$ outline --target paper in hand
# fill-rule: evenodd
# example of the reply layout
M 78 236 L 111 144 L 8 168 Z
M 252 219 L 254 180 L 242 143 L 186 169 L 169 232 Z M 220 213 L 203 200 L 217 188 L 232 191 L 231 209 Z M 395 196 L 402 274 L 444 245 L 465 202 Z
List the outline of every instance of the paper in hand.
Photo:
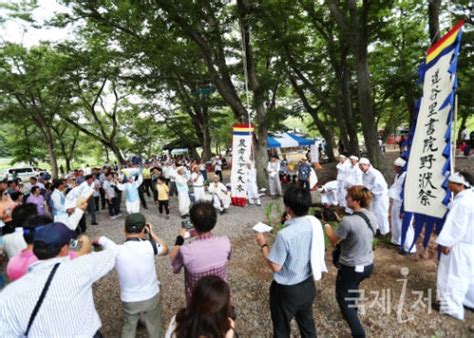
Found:
M 258 222 L 253 228 L 253 230 L 260 233 L 269 232 L 273 230 L 273 228 L 272 227 L 265 224 L 261 222 Z

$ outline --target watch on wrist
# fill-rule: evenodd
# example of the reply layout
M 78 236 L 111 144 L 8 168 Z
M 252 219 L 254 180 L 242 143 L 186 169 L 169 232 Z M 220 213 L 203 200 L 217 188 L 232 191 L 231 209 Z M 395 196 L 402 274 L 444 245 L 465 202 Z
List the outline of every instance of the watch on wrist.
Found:
M 268 244 L 264 243 L 266 244 L 261 245 L 260 249 L 262 252 L 264 247 L 268 247 Z

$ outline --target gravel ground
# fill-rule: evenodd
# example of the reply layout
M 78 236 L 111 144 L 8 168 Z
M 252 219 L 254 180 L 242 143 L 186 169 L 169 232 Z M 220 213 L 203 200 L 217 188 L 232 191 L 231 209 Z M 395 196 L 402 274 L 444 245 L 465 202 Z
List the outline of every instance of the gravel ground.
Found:
M 436 276 L 437 262 L 432 259 L 422 259 L 398 255 L 395 249 L 382 243 L 375 250 L 375 270 L 373 276 L 362 284 L 366 300 L 363 304 L 366 312 L 360 315 L 369 336 L 450 336 L 463 337 L 474 336 L 474 313 L 466 312 L 466 320 L 462 322 L 429 310 L 431 307 L 415 306 L 421 292 L 425 298 L 431 290 L 431 299 L 435 299 Z M 251 227 L 259 221 L 266 222 L 264 207 L 253 206 L 245 208 L 231 207 L 230 212 L 219 217 L 214 234 L 230 236 L 233 250 L 229 268 L 229 283 L 232 295 L 232 301 L 238 312 L 236 328 L 241 337 L 271 337 L 272 329 L 268 300 L 269 296 L 268 290 L 272 277 L 262 258 Z M 350 336 L 350 331 L 342 318 L 336 302 L 334 292 L 336 271 L 327 254 L 329 273 L 320 281 L 316 282 L 317 294 L 314 304 L 314 316 L 319 336 Z M 105 337 L 119 337 L 122 325 L 122 317 L 117 274 L 113 271 L 94 284 L 94 293 L 96 306 L 103 323 L 102 331 Z M 169 257 L 160 257 L 155 261 L 161 286 L 162 322 L 165 331 L 171 317 L 185 304 L 183 274 L 173 275 Z M 169 245 L 173 244 L 181 221 L 178 214 L 177 199 L 173 198 L 171 202 L 171 217 L 169 221 L 160 217 L 156 206 L 148 199 L 149 210 L 141 210 L 149 222 L 153 224 L 158 235 L 166 241 Z M 124 218 L 111 221 L 104 209 L 98 215 L 99 226 L 89 226 L 88 234 L 92 239 L 104 234 L 118 243 L 124 242 Z M 318 174 L 321 183 L 334 178 L 334 164 L 327 164 Z M 474 169 L 473 160 L 460 160 L 456 163 L 463 168 Z M 264 198 L 263 205 L 281 203 L 281 201 Z M 388 166 L 397 155 L 389 152 L 386 157 Z M 138 337 L 147 337 L 145 328 L 139 328 Z M 295 336 L 297 336 L 296 326 L 293 322 Z M 410 272 L 403 277 L 401 272 Z M 423 304 L 429 304 L 424 298 Z
M 474 336 L 474 313 L 466 311 L 466 321 L 460 322 L 431 310 L 426 299 L 431 291 L 431 301 L 435 298 L 437 264 L 435 260 L 420 259 L 416 257 L 399 256 L 395 249 L 381 243 L 375 252 L 375 270 L 373 276 L 362 284 L 366 299 L 364 303 L 365 313 L 360 315 L 369 336 L 450 336 L 463 337 Z M 237 330 L 242 337 L 270 337 L 272 330 L 268 300 L 268 290 L 272 277 L 261 256 L 251 227 L 258 221 L 266 221 L 263 207 L 254 207 L 242 208 L 231 207 L 230 212 L 219 217 L 215 230 L 216 235 L 228 235 L 232 241 L 233 251 L 229 267 L 229 283 L 232 294 L 232 301 L 238 311 Z M 319 336 L 350 336 L 350 331 L 342 318 L 335 299 L 334 290 L 336 272 L 327 256 L 329 273 L 316 283 L 317 295 L 314 305 L 314 315 Z M 119 336 L 122 324 L 118 282 L 116 272 L 111 272 L 97 283 L 94 290 L 96 305 L 103 323 L 103 334 L 108 337 Z M 170 319 L 184 304 L 183 273 L 174 276 L 168 257 L 159 257 L 156 264 L 161 285 L 162 317 L 164 329 L 168 324 Z M 177 207 L 177 201 L 175 197 L 171 202 L 171 220 L 166 220 L 159 217 L 156 207 L 149 201 L 149 210 L 141 210 L 154 226 L 158 234 L 172 246 L 180 224 Z M 123 219 L 111 222 L 106 215 L 106 211 L 101 211 L 99 218 L 100 226 L 90 227 L 89 234 L 93 237 L 105 234 L 119 243 L 123 240 Z M 318 174 L 321 184 L 334 176 L 333 164 L 327 164 Z M 473 161 L 460 159 L 457 163 L 459 167 L 473 169 Z M 396 153 L 388 153 L 386 157 L 388 166 L 396 156 Z M 264 198 L 263 204 L 282 202 Z M 146 330 L 140 327 L 138 336 L 146 336 Z M 423 298 L 422 303 L 416 304 L 421 293 Z M 293 323 L 295 335 L 297 326 Z

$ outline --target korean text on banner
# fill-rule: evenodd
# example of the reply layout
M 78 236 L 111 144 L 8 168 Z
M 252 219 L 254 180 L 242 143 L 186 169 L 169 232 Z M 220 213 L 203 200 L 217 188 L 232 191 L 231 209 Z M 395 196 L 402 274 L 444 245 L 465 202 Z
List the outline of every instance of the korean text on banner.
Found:
M 452 91 L 454 78 L 449 72 L 453 50 L 441 57 L 437 63 L 426 71 L 421 103 L 407 169 L 407 175 L 405 187 L 405 211 L 428 215 L 439 218 L 443 218 L 446 212 L 446 206 L 442 203 L 446 193 L 442 186 L 445 179 L 443 175 L 443 167 L 446 161 L 443 156 L 443 152 L 446 146 L 445 134 L 448 126 L 448 120 L 451 108 L 450 104 L 440 109 L 445 100 L 449 97 Z
M 254 129 L 253 125 L 243 124 L 235 124 L 233 128 L 232 157 L 231 186 L 231 194 L 232 204 L 244 207 L 247 203 L 247 184 L 250 171 L 248 164 L 250 161 L 252 145 L 252 137 Z

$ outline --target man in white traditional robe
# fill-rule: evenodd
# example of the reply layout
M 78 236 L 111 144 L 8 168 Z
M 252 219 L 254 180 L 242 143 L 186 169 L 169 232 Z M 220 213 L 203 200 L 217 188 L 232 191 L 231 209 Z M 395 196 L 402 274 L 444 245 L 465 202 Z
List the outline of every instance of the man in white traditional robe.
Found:
M 267 166 L 267 170 L 269 182 L 269 188 L 271 197 L 272 196 L 279 195 L 277 196 L 282 196 L 282 189 L 279 175 L 280 169 L 280 162 L 277 156 L 275 154 L 271 159 Z
M 345 186 L 346 190 L 351 187 L 354 186 L 359 185 L 363 185 L 362 178 L 362 172 L 359 167 L 358 163 L 359 159 L 357 156 L 353 155 L 349 157 L 350 165 L 347 171 L 345 181 Z
M 191 176 L 191 180 L 193 185 L 194 195 L 194 201 L 197 202 L 204 200 L 205 200 L 204 178 L 200 170 L 199 165 L 195 165 L 192 170 L 193 170 L 193 172 Z
M 389 187 L 389 195 L 391 202 L 390 218 L 391 228 L 391 243 L 400 247 L 400 251 L 403 253 L 416 253 L 416 248 L 414 245 L 411 251 L 410 246 L 412 245 L 414 238 L 414 230 L 412 225 L 408 226 L 405 242 L 402 246 L 401 244 L 402 226 L 402 218 L 401 209 L 403 202 L 401 194 L 403 189 L 403 185 L 406 177 L 406 172 L 402 171 L 407 161 L 399 157 L 394 162 L 394 167 L 396 174 L 393 184 Z
M 248 166 L 249 172 L 247 186 L 248 203 L 252 205 L 255 204 L 260 207 L 261 203 L 257 183 L 257 174 L 254 161 L 247 163 L 247 168 Z
M 213 206 L 223 214 L 229 209 L 231 201 L 231 197 L 229 192 L 228 192 L 227 188 L 224 184 L 220 182 L 219 176 L 215 175 L 212 182 L 209 185 L 208 191 L 212 194 L 213 198 Z
M 337 190 L 338 192 L 338 184 L 337 180 L 333 180 L 326 183 L 320 188 L 321 198 L 321 203 L 328 207 L 338 205 Z
M 437 280 L 437 289 L 440 302 L 440 312 L 451 316 L 460 320 L 464 320 L 464 306 L 474 309 L 474 193 L 471 189 L 474 183 L 473 176 L 466 172 L 453 173 L 448 180 L 448 187 L 454 194 L 454 198 L 449 207 L 449 211 L 442 229 L 437 239 L 437 243 L 441 246 L 441 254 L 438 267 Z
M 363 173 L 363 185 L 369 189 L 372 194 L 373 198 L 370 209 L 376 215 L 379 230 L 382 235 L 386 235 L 390 232 L 389 219 L 388 215 L 389 209 L 389 205 L 388 186 L 381 172 L 376 169 L 372 166 L 367 158 L 361 158 L 359 162 L 359 166 Z
M 347 176 L 348 171 L 350 167 L 350 162 L 345 155 L 341 154 L 339 156 L 339 162 L 336 167 L 337 171 L 337 175 L 338 189 L 337 193 L 338 203 L 341 207 L 346 207 L 346 199 L 345 201 L 347 191 L 346 190 L 345 183 Z
M 180 167 L 176 169 L 177 174 L 175 177 L 176 188 L 178 193 L 179 210 L 182 218 L 188 218 L 191 201 L 190 203 L 189 193 L 188 180 L 185 174 L 185 167 Z

